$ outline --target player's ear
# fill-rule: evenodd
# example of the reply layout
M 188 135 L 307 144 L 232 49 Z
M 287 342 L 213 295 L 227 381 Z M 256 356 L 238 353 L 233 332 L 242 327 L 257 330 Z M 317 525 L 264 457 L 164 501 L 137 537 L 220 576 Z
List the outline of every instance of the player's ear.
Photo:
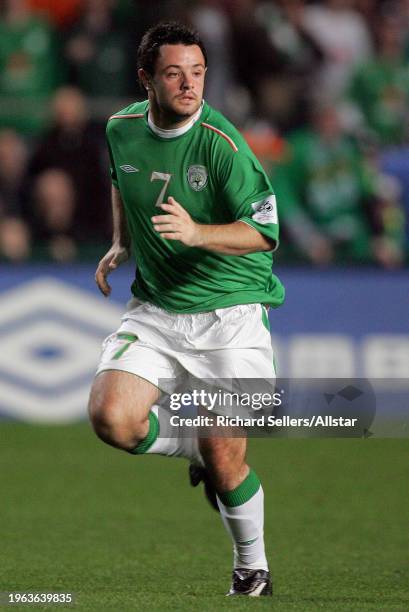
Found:
M 138 76 L 140 81 L 144 87 L 148 92 L 151 88 L 150 81 L 150 76 L 145 71 L 142 67 L 138 71 Z

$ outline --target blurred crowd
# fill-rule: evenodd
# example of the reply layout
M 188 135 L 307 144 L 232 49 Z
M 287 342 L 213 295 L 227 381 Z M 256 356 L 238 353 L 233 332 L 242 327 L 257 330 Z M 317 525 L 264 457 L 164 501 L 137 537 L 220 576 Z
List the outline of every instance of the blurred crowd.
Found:
M 277 255 L 279 262 L 310 262 L 318 266 L 374 264 L 393 269 L 409 262 L 409 0 L 155 0 L 0 0 L 0 259 L 9 261 L 50 260 L 63 262 L 89 258 L 103 252 L 110 239 L 110 190 L 104 132 L 107 117 L 132 101 L 145 98 L 136 79 L 136 49 L 145 30 L 159 20 L 171 18 L 189 23 L 198 29 L 208 49 L 209 66 L 205 99 L 238 125 L 269 174 L 278 199 L 281 222 L 282 243 Z

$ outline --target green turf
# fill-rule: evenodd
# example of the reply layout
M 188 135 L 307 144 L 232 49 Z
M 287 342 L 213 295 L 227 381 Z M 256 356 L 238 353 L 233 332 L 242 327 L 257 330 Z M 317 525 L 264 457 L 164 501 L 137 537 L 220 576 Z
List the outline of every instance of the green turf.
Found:
M 305 611 L 321 609 L 326 611 L 409 610 L 408 585 L 409 524 L 408 519 L 409 484 L 407 440 L 253 440 L 250 445 L 250 462 L 261 478 L 266 496 L 266 541 L 275 579 L 274 599 L 224 598 L 230 578 L 231 547 L 217 514 L 206 505 L 201 492 L 187 486 L 187 464 L 181 460 L 127 455 L 99 443 L 86 424 L 63 427 L 34 427 L 16 424 L 0 424 L 0 482 L 0 591 L 63 591 L 76 593 L 77 603 L 74 607 L 16 607 L 7 609 L 118 611 L 203 611 L 264 609 Z

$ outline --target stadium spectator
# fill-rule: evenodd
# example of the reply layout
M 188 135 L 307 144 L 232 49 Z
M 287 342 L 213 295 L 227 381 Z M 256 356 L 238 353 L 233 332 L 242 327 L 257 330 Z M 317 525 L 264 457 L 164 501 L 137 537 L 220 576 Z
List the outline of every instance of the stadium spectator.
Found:
M 379 12 L 385 0 L 355 0 L 355 8 L 360 14 L 366 23 L 368 28 L 371 33 L 371 38 L 373 39 L 379 17 Z M 390 0 L 386 0 L 387 3 Z
M 109 206 L 106 183 L 107 175 L 101 155 L 101 148 L 98 134 L 90 123 L 84 97 L 77 89 L 69 87 L 58 90 L 53 103 L 53 120 L 50 129 L 40 142 L 29 164 L 28 191 L 33 194 L 33 205 L 27 213 L 33 225 L 35 238 L 43 242 L 50 236 L 61 234 L 80 246 L 85 239 L 94 244 L 102 241 L 107 238 L 109 229 L 106 225 L 107 210 Z M 74 251 L 70 246 L 69 254 Z
M 376 56 L 370 61 L 362 64 L 353 75 L 348 91 L 350 99 L 360 114 L 362 128 L 371 131 L 377 138 L 381 146 L 397 144 L 407 141 L 408 137 L 409 99 L 409 63 L 404 54 L 404 23 L 398 14 L 386 12 L 378 22 Z
M 354 0 L 328 0 L 322 4 L 312 4 L 305 7 L 304 25 L 306 29 L 325 52 L 325 60 L 319 75 L 320 91 L 327 97 L 333 98 L 342 94 L 353 70 L 372 56 L 372 42 L 370 30 L 360 13 L 354 9 Z
M 10 261 L 16 262 L 26 260 L 30 255 L 30 231 L 26 224 L 20 219 L 16 217 L 8 217 L 0 220 L 0 256 Z
M 72 23 L 79 14 L 79 13 L 84 0 L 29 0 L 29 6 L 32 11 L 44 14 L 53 22 L 56 27 L 61 28 L 66 27 Z
M 50 25 L 40 16 L 31 14 L 26 0 L 4 0 L 2 15 L 0 22 L 0 94 L 2 101 L 0 108 L 0 125 L 12 127 L 24 134 L 37 134 L 44 126 L 47 113 L 47 103 L 63 76 L 63 69 L 60 62 L 54 32 Z
M 379 163 L 381 169 L 384 174 L 389 177 L 393 177 L 399 186 L 404 213 L 404 217 L 401 221 L 401 225 L 404 226 L 406 249 L 407 256 L 409 253 L 409 146 L 406 144 L 405 146 L 393 147 L 381 153 Z
M 22 180 L 26 170 L 27 152 L 24 141 L 12 130 L 3 130 L 0 134 L 0 256 L 16 261 L 26 259 L 30 253 L 30 232 L 22 217 L 23 201 Z
M 32 226 L 37 246 L 45 250 L 47 258 L 60 262 L 72 261 L 77 255 L 75 212 L 76 207 L 75 196 L 75 186 L 69 174 L 57 169 L 50 169 L 43 172 L 38 178 L 34 185 L 33 193 L 34 215 Z
M 293 106 L 293 92 L 286 86 L 285 77 L 285 62 L 282 54 L 275 46 L 268 34 L 265 24 L 260 24 L 255 18 L 256 0 L 238 0 L 230 9 L 232 32 L 233 53 L 235 60 L 235 77 L 238 83 L 250 93 L 252 105 L 245 111 L 254 115 L 269 119 L 276 123 L 280 123 L 281 117 L 285 121 L 289 106 Z
M 305 255 L 315 264 L 324 265 L 334 262 L 351 263 L 368 263 L 374 261 L 385 267 L 396 267 L 402 262 L 401 234 L 400 227 L 390 226 L 389 220 L 393 215 L 399 217 L 395 193 L 390 189 L 385 189 L 386 183 L 364 159 L 354 144 L 342 131 L 337 111 L 331 103 L 315 104 L 311 129 L 297 131 L 290 137 L 285 161 L 277 166 L 273 179 L 283 222 L 287 232 L 299 251 Z
M 201 0 L 194 3 L 189 13 L 190 21 L 200 33 L 208 51 L 208 58 L 211 69 L 208 73 L 206 87 L 206 99 L 209 103 L 217 108 L 223 113 L 227 112 L 231 109 L 234 114 L 234 104 L 232 99 L 234 95 L 234 83 L 230 24 L 226 14 L 220 7 L 218 0 Z
M 256 96 L 260 82 L 266 77 L 270 77 L 278 72 L 282 71 L 281 57 L 277 50 L 269 39 L 266 29 L 255 20 L 255 0 L 238 0 L 235 10 L 231 15 L 233 45 L 237 78 L 247 87 L 252 94 Z
M 267 121 L 249 121 L 242 131 L 244 137 L 253 152 L 262 164 L 264 169 L 268 175 L 272 174 L 277 163 L 281 163 L 285 154 L 286 144 L 284 139 Z
M 0 212 L 2 216 L 11 216 L 20 217 L 22 212 L 22 195 L 21 184 L 25 173 L 27 158 L 27 150 L 23 140 L 15 131 L 6 129 L 0 132 Z
M 272 117 L 285 131 L 299 127 L 305 123 L 307 119 L 305 112 L 307 102 L 317 86 L 317 74 L 325 58 L 325 54 L 319 43 L 310 35 L 305 26 L 305 0 L 282 0 L 275 2 L 270 0 L 261 3 L 257 10 L 256 15 L 260 25 L 264 25 L 274 46 L 281 53 L 285 67 L 285 73 L 282 77 L 282 91 L 286 92 L 289 103 L 282 105 L 281 116 L 277 117 Z M 272 101 L 270 95 L 265 105 L 271 105 Z
M 129 35 L 115 18 L 115 2 L 111 0 L 85 0 L 82 14 L 66 33 L 65 55 L 70 71 L 71 82 L 77 86 L 87 95 L 93 97 L 104 97 L 108 98 L 125 96 L 134 90 L 136 86 L 136 77 L 131 78 L 130 59 L 134 57 Z
M 256 14 L 258 21 L 266 27 L 270 37 L 274 44 L 282 53 L 286 61 L 286 65 L 291 72 L 302 73 L 314 80 L 314 72 L 318 70 L 324 57 L 324 50 L 308 32 L 305 26 L 306 6 L 304 0 L 280 0 L 276 2 L 269 0 L 261 3 L 257 10 Z

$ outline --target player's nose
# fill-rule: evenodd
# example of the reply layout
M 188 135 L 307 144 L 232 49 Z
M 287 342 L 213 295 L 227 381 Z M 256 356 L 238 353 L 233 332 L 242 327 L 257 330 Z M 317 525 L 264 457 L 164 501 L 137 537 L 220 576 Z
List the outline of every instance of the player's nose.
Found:
M 182 82 L 182 89 L 185 90 L 189 90 L 193 88 L 193 78 L 190 76 L 186 74 L 184 74 Z

